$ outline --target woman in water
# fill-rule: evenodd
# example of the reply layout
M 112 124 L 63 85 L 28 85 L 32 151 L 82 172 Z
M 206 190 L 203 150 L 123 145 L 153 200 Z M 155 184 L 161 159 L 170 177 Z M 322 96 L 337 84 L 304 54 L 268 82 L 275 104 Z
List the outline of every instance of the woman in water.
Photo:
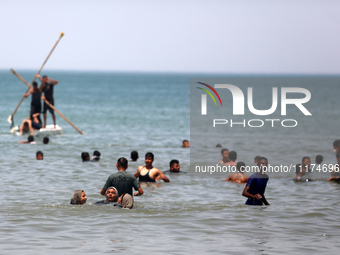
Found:
M 84 190 L 76 190 L 73 194 L 72 198 L 71 199 L 70 204 L 75 205 L 81 205 L 86 203 L 87 199 L 87 197 Z

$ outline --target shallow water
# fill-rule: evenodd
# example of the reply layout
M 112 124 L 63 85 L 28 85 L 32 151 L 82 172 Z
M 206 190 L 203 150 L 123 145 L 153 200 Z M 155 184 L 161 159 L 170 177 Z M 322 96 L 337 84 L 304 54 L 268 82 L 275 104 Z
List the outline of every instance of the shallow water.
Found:
M 80 129 L 87 134 L 82 136 L 57 115 L 57 121 L 64 129 L 64 134 L 50 137 L 50 144 L 44 146 L 39 139 L 36 145 L 21 144 L 17 142 L 27 138 L 10 135 L 7 120 L 26 88 L 7 71 L 1 73 L 0 91 L 1 96 L 0 149 L 1 174 L 0 189 L 0 248 L 4 254 L 93 254 L 118 253 L 139 254 L 143 253 L 164 254 L 212 253 L 217 254 L 317 254 L 322 253 L 337 254 L 340 224 L 338 219 L 340 215 L 339 196 L 340 184 L 327 182 L 330 173 L 314 173 L 310 175 L 314 182 L 298 183 L 293 182 L 294 173 L 282 174 L 271 173 L 266 192 L 267 199 L 271 205 L 267 207 L 252 207 L 243 205 L 246 199 L 241 195 L 244 185 L 224 182 L 227 173 L 197 173 L 190 163 L 190 149 L 181 148 L 181 141 L 190 137 L 190 116 L 189 87 L 191 75 L 157 74 L 75 73 L 52 72 L 48 74 L 60 82 L 55 89 L 56 107 Z M 176 158 L 180 161 L 183 174 L 168 174 L 171 183 L 143 184 L 144 195 L 135 199 L 135 206 L 131 211 L 110 206 L 98 206 L 91 204 L 103 198 L 99 193 L 108 176 L 116 171 L 114 162 L 121 156 L 129 157 L 131 150 L 138 150 L 140 157 L 138 162 L 131 162 L 127 171 L 134 173 L 138 166 L 143 164 L 144 154 L 149 150 L 155 154 L 154 166 L 167 171 L 170 159 Z M 321 131 L 314 141 L 306 133 L 294 134 L 307 150 L 294 151 L 294 147 L 286 136 L 273 144 L 259 143 L 253 151 L 246 149 L 249 138 L 241 131 L 228 141 L 221 141 L 227 146 L 239 152 L 239 158 L 251 165 L 256 152 L 267 155 L 270 162 L 280 163 L 285 162 L 295 164 L 306 154 L 312 157 L 319 153 L 323 154 L 325 163 L 336 163 L 331 143 L 340 135 L 331 124 L 327 132 Z M 87 204 L 82 206 L 69 206 L 71 195 L 75 189 L 84 189 L 88 197 Z M 103 154 L 99 162 L 81 162 L 80 155 L 83 150 L 91 153 L 97 149 Z M 25 100 L 15 117 L 15 123 L 19 124 L 29 111 L 29 100 Z M 220 160 L 219 149 L 206 144 L 201 153 L 216 155 L 216 161 Z M 34 153 L 38 150 L 44 151 L 44 161 L 36 161 Z M 34 72 L 21 72 L 25 79 L 30 80 Z

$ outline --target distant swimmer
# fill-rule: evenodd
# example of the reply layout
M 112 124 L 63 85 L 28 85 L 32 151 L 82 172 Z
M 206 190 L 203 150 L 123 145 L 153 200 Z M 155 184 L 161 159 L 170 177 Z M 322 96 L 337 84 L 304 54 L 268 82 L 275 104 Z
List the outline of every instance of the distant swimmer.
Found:
M 36 144 L 35 140 L 34 142 L 34 137 L 31 135 L 29 135 L 26 141 L 19 141 L 19 143 L 24 144 L 28 144 L 26 143 L 31 144 Z
M 242 195 L 248 198 L 245 204 L 248 205 L 269 205 L 264 195 L 268 180 L 269 180 L 269 176 L 268 175 L 263 173 L 263 168 L 268 166 L 268 162 L 267 158 L 263 157 L 262 158 L 258 160 L 258 164 L 257 164 L 259 171 L 250 176 L 246 185 L 243 191 Z
M 145 154 L 145 166 L 140 166 L 138 167 L 136 172 L 135 172 L 134 176 L 139 179 L 140 182 L 153 182 L 162 180 L 165 182 L 170 182 L 170 180 L 166 177 L 162 171 L 154 167 L 153 166 L 152 164 L 154 160 L 154 156 L 153 153 L 149 152 Z
M 50 104 L 54 105 L 54 99 L 53 94 L 54 86 L 58 84 L 58 81 L 56 80 L 50 79 L 49 77 L 45 76 L 41 77 L 39 74 L 35 77 L 40 79 L 41 83 L 40 88 L 39 86 L 39 91 L 44 93 L 44 96 L 42 96 L 42 99 L 46 99 Z M 54 112 L 54 110 L 44 102 L 43 113 L 44 123 L 43 127 L 46 128 L 46 117 L 47 119 L 46 113 L 48 109 L 51 114 L 53 120 L 54 128 L 56 128 L 56 120 Z
M 189 140 L 183 140 L 182 143 L 182 147 L 185 148 L 189 148 L 190 147 Z
M 87 152 L 83 152 L 82 151 L 81 156 L 83 162 L 90 161 L 90 154 Z
M 336 152 L 340 151 L 340 140 L 335 140 L 333 143 L 333 151 Z
M 123 194 L 127 193 L 131 195 L 132 197 L 133 193 L 134 188 L 137 192 L 134 193 L 134 196 L 139 196 L 143 195 L 143 190 L 140 185 L 140 184 L 135 176 L 125 170 L 128 168 L 128 161 L 126 158 L 122 157 L 117 160 L 116 166 L 118 170 L 118 172 L 110 175 L 108 178 L 101 191 L 101 195 L 104 195 L 108 188 L 112 186 L 116 188 L 119 194 Z
M 224 165 L 229 166 L 236 166 L 237 164 L 236 160 L 237 158 L 237 153 L 234 151 L 230 151 L 229 154 L 229 161 L 225 163 L 224 164 Z
M 116 188 L 112 186 L 106 189 L 105 194 L 106 199 L 104 200 L 99 201 L 94 204 L 107 204 L 114 203 L 118 201 L 119 194 Z
M 87 197 L 84 190 L 76 190 L 73 194 L 72 198 L 71 199 L 70 204 L 75 205 L 81 205 L 86 203 L 87 199 Z
M 302 160 L 301 164 L 297 164 L 296 167 L 296 177 L 295 181 L 300 182 L 309 181 L 309 179 L 303 179 L 302 177 L 306 175 L 309 172 L 309 168 L 311 163 L 310 157 L 305 156 L 305 157 L 302 158 Z
M 43 144 L 48 144 L 49 142 L 49 136 L 48 138 L 47 136 L 43 138 Z
M 327 181 L 340 181 L 340 168 L 339 170 L 340 166 L 340 152 L 339 150 L 336 154 L 337 164 L 333 165 L 331 173 L 331 178 L 327 179 Z
M 36 154 L 36 159 L 39 160 L 43 160 L 43 153 L 41 151 L 37 151 Z
M 93 152 L 92 161 L 99 161 L 101 156 L 101 153 L 97 150 L 96 150 Z
M 262 157 L 258 155 L 256 156 L 255 156 L 254 160 L 254 164 L 256 164 L 257 166 L 258 160 Z
M 180 165 L 178 160 L 174 159 L 170 161 L 169 166 L 170 164 L 170 169 L 163 172 L 164 173 L 177 173 L 181 172 L 180 169 Z
M 323 161 L 323 156 L 321 155 L 316 155 L 315 162 L 317 164 L 321 164 Z
M 236 166 L 237 171 L 238 171 L 237 173 L 233 173 L 228 176 L 225 180 L 226 181 L 230 181 L 234 183 L 247 183 L 249 176 L 243 173 L 244 170 L 246 165 L 245 164 L 244 162 L 238 162 Z
M 39 89 L 38 90 L 38 86 L 37 82 L 33 81 L 31 89 L 28 92 L 24 94 L 25 99 L 26 98 L 30 95 L 32 95 L 31 100 L 31 104 L 30 115 L 32 119 L 33 114 L 38 113 L 40 114 L 41 112 L 41 93 Z M 38 117 L 39 121 L 40 125 L 41 123 L 40 115 Z
M 226 164 L 230 161 L 229 158 L 229 150 L 225 148 L 224 147 L 221 151 L 222 160 L 217 162 L 217 164 Z
M 133 161 L 134 162 L 138 160 L 139 156 L 137 151 L 132 151 L 130 154 L 131 161 Z

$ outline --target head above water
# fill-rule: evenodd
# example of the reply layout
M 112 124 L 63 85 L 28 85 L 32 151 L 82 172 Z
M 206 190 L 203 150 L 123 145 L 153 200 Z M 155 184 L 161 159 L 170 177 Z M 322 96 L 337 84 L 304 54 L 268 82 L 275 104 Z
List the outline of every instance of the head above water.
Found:
M 71 199 L 70 204 L 77 205 L 85 204 L 87 200 L 87 197 L 84 191 L 85 190 L 76 190 L 76 192 L 75 190 Z
M 43 153 L 41 151 L 37 151 L 36 154 L 36 159 L 39 160 L 43 160 Z
M 137 151 L 132 151 L 130 155 L 132 161 L 138 161 L 136 160 L 140 157 L 139 156 Z
M 96 149 L 93 153 L 93 155 L 92 159 L 95 161 L 99 161 L 101 156 L 101 153 L 97 150 Z
M 28 137 L 28 142 L 33 142 L 34 141 L 34 137 L 31 135 L 29 136 Z
M 116 202 L 119 196 L 118 192 L 116 188 L 112 186 L 111 186 L 106 190 L 105 195 L 108 202 Z
M 336 140 L 333 142 L 333 146 L 334 152 L 340 151 L 340 140 Z
M 81 157 L 84 163 L 84 161 L 89 161 L 90 160 L 90 156 L 88 152 L 83 152 L 81 153 Z
M 237 157 L 237 153 L 234 151 L 230 151 L 229 154 L 229 159 L 232 161 L 236 161 Z
M 170 166 L 170 171 L 173 172 L 179 172 L 180 170 L 180 165 L 178 160 L 176 159 L 172 159 L 174 160 L 171 160 L 169 164 Z
M 317 155 L 315 159 L 316 164 L 321 164 L 323 161 L 323 156 L 321 155 Z
M 245 170 L 245 166 L 246 166 L 244 162 L 238 162 L 236 166 L 236 168 L 238 171 L 239 172 L 243 172 Z
M 43 138 L 43 144 L 48 144 L 49 142 L 49 136 L 48 138 L 47 136 Z
M 190 147 L 189 141 L 187 140 L 183 140 L 182 142 L 182 146 L 183 148 L 187 148 Z

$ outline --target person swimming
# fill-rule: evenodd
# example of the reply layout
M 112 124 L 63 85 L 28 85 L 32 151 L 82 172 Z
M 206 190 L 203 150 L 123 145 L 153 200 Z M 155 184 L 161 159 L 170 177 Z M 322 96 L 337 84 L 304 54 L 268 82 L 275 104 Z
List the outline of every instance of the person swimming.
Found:
M 108 188 L 105 193 L 106 199 L 104 200 L 99 201 L 94 204 L 100 205 L 103 204 L 108 204 L 117 202 L 119 194 L 118 193 L 117 189 L 114 187 L 112 186 Z
M 86 203 L 87 199 L 87 197 L 84 190 L 76 190 L 76 192 L 75 190 L 71 199 L 70 204 L 75 205 L 81 205 Z

